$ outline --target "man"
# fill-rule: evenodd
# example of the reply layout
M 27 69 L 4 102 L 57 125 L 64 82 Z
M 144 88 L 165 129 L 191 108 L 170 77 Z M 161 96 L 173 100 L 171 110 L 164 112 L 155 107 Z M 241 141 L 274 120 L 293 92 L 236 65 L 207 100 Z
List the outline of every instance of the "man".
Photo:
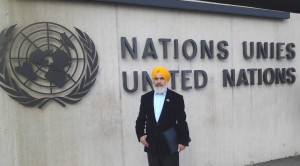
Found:
M 161 66 L 153 67 L 152 74 L 152 78 L 154 90 L 143 95 L 142 94 L 140 107 L 139 114 L 136 121 L 136 132 L 138 140 L 145 146 L 144 150 L 147 154 L 149 166 L 179 166 L 179 152 L 183 151 L 190 141 L 188 126 L 186 120 L 186 115 L 184 109 L 184 101 L 182 95 L 168 89 L 167 84 L 170 79 L 170 72 L 165 68 Z M 171 154 L 165 138 L 162 133 L 175 126 L 177 133 L 178 143 L 177 152 Z

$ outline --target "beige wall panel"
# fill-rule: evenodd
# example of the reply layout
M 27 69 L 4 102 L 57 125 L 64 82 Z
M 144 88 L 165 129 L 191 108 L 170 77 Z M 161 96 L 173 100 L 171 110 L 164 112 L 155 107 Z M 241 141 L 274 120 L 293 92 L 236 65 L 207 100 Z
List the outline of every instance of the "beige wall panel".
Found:
M 75 105 L 68 105 L 64 108 L 52 101 L 45 106 L 41 110 L 37 108 L 26 108 L 17 103 L 9 98 L 3 90 L 1 93 L 7 106 L 1 109 L 1 114 L 4 114 L 5 121 L 1 122 L 9 133 L 5 135 L 1 135 L 1 139 L 5 139 L 5 149 L 1 149 L 1 153 L 5 154 L 6 158 L 1 158 L 1 162 L 8 163 L 3 165 L 29 165 L 33 166 L 48 165 L 59 165 L 63 166 L 68 165 L 88 166 L 95 165 L 122 165 L 121 122 L 119 99 L 120 101 L 119 93 L 118 68 L 114 67 L 118 65 L 118 58 L 112 59 L 110 55 L 116 55 L 116 49 L 112 48 L 116 43 L 115 33 L 111 33 L 111 31 L 116 31 L 115 12 L 113 6 L 101 5 L 91 3 L 73 2 L 73 3 L 54 1 L 11 1 L 0 3 L 7 8 L 10 22 L 0 26 L 3 29 L 17 22 L 19 30 L 32 23 L 45 21 L 54 22 L 62 25 L 69 29 L 75 34 L 74 26 L 87 33 L 92 39 L 96 45 L 99 56 L 99 67 L 98 78 L 95 85 L 83 100 L 79 103 Z

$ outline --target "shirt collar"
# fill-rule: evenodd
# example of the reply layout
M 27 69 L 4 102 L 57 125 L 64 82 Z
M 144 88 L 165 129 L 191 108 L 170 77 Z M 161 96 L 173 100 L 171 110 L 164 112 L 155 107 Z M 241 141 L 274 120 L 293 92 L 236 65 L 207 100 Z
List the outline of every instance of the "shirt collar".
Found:
M 154 91 L 154 95 L 164 95 L 165 96 L 167 92 L 167 88 L 163 93 L 158 93 Z

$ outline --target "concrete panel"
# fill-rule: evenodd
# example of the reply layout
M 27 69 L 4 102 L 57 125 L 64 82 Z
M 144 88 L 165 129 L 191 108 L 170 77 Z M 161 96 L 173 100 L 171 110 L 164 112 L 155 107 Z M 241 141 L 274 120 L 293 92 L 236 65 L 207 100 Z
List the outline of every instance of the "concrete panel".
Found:
M 1 148 L 1 154 L 5 154 L 1 161 L 2 165 L 81 165 L 123 165 L 122 155 L 121 128 L 121 121 L 119 101 L 118 76 L 118 63 L 118 58 L 113 59 L 109 56 L 117 50 L 112 48 L 116 44 L 116 38 L 111 31 L 116 31 L 115 12 L 112 6 L 108 6 L 88 3 L 74 2 L 73 3 L 54 1 L 1 1 L 1 6 L 6 6 L 9 18 L 9 23 L 1 24 L 1 30 L 17 22 L 18 26 L 18 30 L 32 23 L 46 21 L 58 23 L 66 27 L 75 33 L 74 26 L 87 33 L 92 39 L 96 45 L 99 56 L 99 63 L 100 69 L 98 75 L 99 77 L 91 91 L 78 105 L 68 105 L 65 109 L 55 102 L 51 102 L 41 110 L 37 108 L 25 108 L 9 98 L 3 89 L 1 93 L 4 109 L 1 109 L 1 117 L 5 119 L 3 123 L 3 130 L 9 130 L 8 134 L 1 135 L 1 140 L 4 139 L 4 144 L 6 148 Z

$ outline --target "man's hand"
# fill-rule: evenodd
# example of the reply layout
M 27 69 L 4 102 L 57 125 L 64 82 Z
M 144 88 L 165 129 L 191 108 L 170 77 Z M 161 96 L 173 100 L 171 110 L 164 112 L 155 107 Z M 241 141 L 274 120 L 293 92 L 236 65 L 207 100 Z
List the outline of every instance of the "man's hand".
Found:
M 180 152 L 184 150 L 185 149 L 185 145 L 179 144 L 178 145 L 178 152 Z
M 149 147 L 149 145 L 147 141 L 146 142 L 147 135 L 142 136 L 140 137 L 140 141 L 144 146 Z

